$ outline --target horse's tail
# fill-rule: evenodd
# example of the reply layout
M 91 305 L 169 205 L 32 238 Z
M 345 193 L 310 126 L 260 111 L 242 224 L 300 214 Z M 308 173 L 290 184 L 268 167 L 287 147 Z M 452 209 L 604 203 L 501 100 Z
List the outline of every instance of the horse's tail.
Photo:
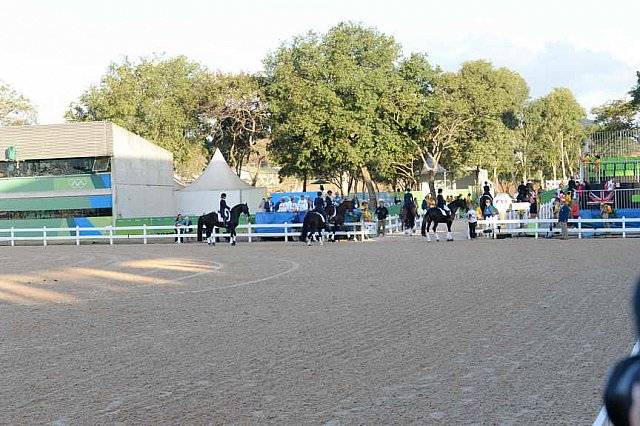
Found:
M 200 242 L 202 241 L 203 225 L 203 216 L 199 216 L 197 224 L 197 241 Z
M 299 241 L 304 242 L 306 241 L 307 229 L 307 220 L 306 216 L 304 221 L 303 219 L 303 224 L 301 230 L 301 234 L 299 240 Z

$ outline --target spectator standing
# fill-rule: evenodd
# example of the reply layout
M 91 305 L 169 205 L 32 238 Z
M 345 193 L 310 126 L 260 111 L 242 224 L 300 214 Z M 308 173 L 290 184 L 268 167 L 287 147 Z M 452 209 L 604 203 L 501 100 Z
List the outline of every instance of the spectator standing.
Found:
M 530 218 L 534 219 L 537 218 L 538 212 L 538 201 L 537 196 L 533 196 L 531 201 L 530 204 L 529 215 L 530 213 Z
M 354 195 L 351 201 L 352 207 L 354 209 L 358 209 L 360 205 L 359 203 L 359 199 L 358 199 L 357 195 Z
M 482 216 L 484 220 L 487 220 L 492 218 L 494 213 L 492 203 L 490 199 L 486 199 L 485 201 L 485 205 Z
M 176 243 L 181 242 L 181 238 L 178 236 L 183 233 L 182 232 L 182 226 L 184 226 L 184 220 L 182 214 L 178 214 L 174 223 L 175 228 L 176 237 L 174 237 L 174 243 Z
M 612 208 L 606 203 L 602 203 L 600 207 L 600 211 L 601 213 L 602 219 L 609 219 L 609 216 L 612 212 Z M 610 226 L 609 222 L 604 222 L 604 226 L 605 228 L 609 228 Z
M 267 212 L 273 212 L 274 210 L 274 204 L 273 204 L 271 196 L 268 196 L 265 203 L 264 207 L 264 211 Z
M 263 197 L 258 207 L 257 212 L 263 212 L 265 211 L 266 199 L 264 198 Z
M 469 239 L 473 239 L 477 237 L 476 230 L 477 222 L 478 218 L 477 213 L 473 205 L 469 204 L 468 206 L 468 210 L 466 214 L 467 219 L 468 221 L 469 235 Z
M 375 213 L 378 223 L 378 230 L 377 235 L 380 236 L 380 235 L 385 236 L 386 232 L 386 220 L 389 214 L 388 210 L 385 206 L 383 201 L 381 200 L 378 207 L 376 208 Z
M 558 214 L 558 223 L 561 229 L 561 239 L 568 239 L 568 221 L 570 213 L 570 209 L 567 202 L 563 202 Z

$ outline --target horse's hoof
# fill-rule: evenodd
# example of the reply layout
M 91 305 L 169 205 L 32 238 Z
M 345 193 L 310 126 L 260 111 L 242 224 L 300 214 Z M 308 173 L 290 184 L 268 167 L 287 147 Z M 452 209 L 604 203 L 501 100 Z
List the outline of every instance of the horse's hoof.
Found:
M 235 240 L 234 242 L 231 243 L 232 246 L 235 246 L 236 244 Z

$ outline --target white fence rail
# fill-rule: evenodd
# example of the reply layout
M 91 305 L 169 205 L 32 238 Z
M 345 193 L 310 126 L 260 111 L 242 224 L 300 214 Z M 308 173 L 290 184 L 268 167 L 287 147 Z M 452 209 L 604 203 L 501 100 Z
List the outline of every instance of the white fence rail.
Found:
M 0 242 L 8 242 L 10 246 L 15 246 L 18 241 L 41 241 L 43 246 L 47 246 L 49 242 L 68 241 L 80 245 L 82 241 L 107 241 L 112 245 L 119 240 L 141 240 L 144 245 L 154 239 L 174 239 L 179 243 L 196 237 L 196 225 L 175 227 L 170 225 L 158 226 L 143 226 L 110 227 L 82 227 L 60 228 L 14 228 L 0 229 Z M 268 224 L 248 224 L 236 227 L 238 240 L 244 239 L 251 242 L 258 238 L 283 237 L 285 241 L 294 240 L 300 235 L 302 223 Z M 375 222 L 354 222 L 343 225 L 353 230 L 336 232 L 336 235 L 353 237 L 362 241 L 367 238 L 377 234 L 377 227 Z M 397 231 L 402 225 L 396 217 L 387 218 L 387 232 Z M 265 229 L 281 228 L 282 232 L 260 232 Z M 229 233 L 215 233 L 216 238 L 224 238 L 229 237 Z M 67 235 L 52 235 L 63 233 Z
M 568 235 L 575 235 L 578 239 L 599 235 L 620 235 L 624 238 L 631 234 L 640 234 L 640 218 L 624 218 L 604 219 L 595 218 L 585 219 L 580 218 L 567 220 L 570 227 L 568 229 Z M 532 236 L 537 237 L 558 234 L 562 231 L 557 227 L 558 219 L 542 219 L 538 218 L 521 220 L 517 219 L 509 220 L 491 219 L 478 221 L 478 224 L 482 226 L 486 229 L 490 228 L 493 238 L 498 238 L 502 234 L 508 234 L 518 236 Z
M 7 243 L 11 246 L 15 246 L 17 242 L 42 242 L 43 247 L 52 242 L 72 242 L 79 246 L 82 241 L 107 241 L 113 245 L 119 240 L 134 241 L 140 240 L 145 245 L 151 240 L 164 239 L 177 239 L 178 243 L 195 238 L 196 225 L 175 227 L 170 225 L 160 226 L 142 226 L 114 227 L 110 226 L 102 227 L 40 228 L 14 228 L 0 229 L 0 243 Z M 556 219 L 500 219 L 479 220 L 479 233 L 482 234 L 482 229 L 491 229 L 490 237 L 499 239 L 501 235 L 520 236 L 531 236 L 537 238 L 560 233 Z M 570 219 L 568 233 L 581 238 L 597 235 L 620 235 L 624 238 L 633 234 L 640 234 L 640 218 L 623 218 L 613 219 Z M 286 241 L 296 240 L 299 235 L 302 223 L 284 223 L 282 224 L 245 224 L 238 227 L 237 239 L 252 242 L 259 238 L 280 237 Z M 377 234 L 377 222 L 354 222 L 344 224 L 352 231 L 340 231 L 335 234 L 339 236 L 348 236 L 362 241 Z M 387 217 L 386 233 L 402 232 L 401 219 L 397 216 Z M 265 229 L 281 228 L 282 232 L 261 232 Z M 217 233 L 216 238 L 227 238 L 229 233 Z M 420 229 L 422 217 L 416 219 L 416 230 Z M 610 225 L 594 227 L 594 224 L 601 225 L 606 224 Z M 62 232 L 68 235 L 54 235 Z

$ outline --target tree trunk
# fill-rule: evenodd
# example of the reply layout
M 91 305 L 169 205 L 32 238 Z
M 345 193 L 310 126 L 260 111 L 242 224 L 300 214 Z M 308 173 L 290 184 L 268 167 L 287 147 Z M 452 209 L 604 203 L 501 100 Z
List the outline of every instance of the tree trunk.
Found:
M 557 167 L 555 164 L 552 166 L 553 176 L 553 180 L 556 181 L 557 181 Z
M 307 184 L 307 174 L 305 173 L 303 177 L 303 185 L 302 192 L 306 192 Z
M 436 175 L 435 170 L 431 169 L 430 169 L 427 174 L 427 179 L 429 190 L 430 194 L 431 193 L 432 197 L 436 197 L 435 181 L 435 177 Z
M 369 197 L 369 205 L 374 209 L 377 205 L 377 196 L 374 185 L 367 167 L 366 165 L 361 166 L 361 170 L 363 178 L 363 182 L 367 189 Z
M 566 168 L 564 154 L 564 142 L 562 138 L 560 142 L 561 164 L 563 181 L 565 181 L 567 180 L 566 176 Z

